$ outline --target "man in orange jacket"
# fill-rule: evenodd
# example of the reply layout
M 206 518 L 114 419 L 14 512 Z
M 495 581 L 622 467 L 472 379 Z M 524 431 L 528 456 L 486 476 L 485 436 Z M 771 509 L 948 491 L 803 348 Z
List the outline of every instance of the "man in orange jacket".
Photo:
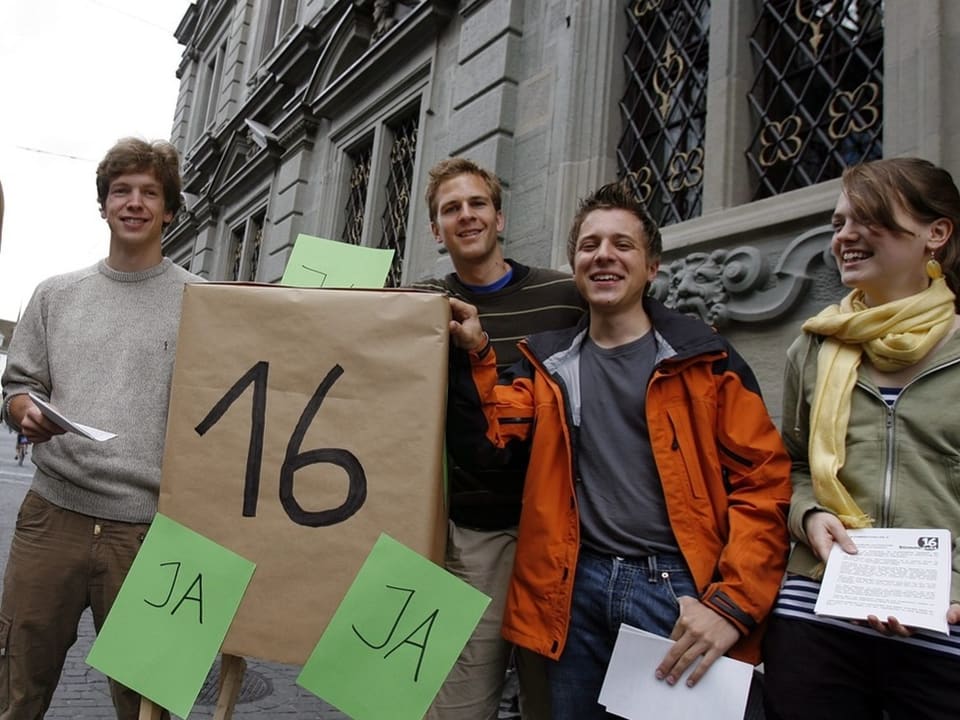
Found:
M 554 720 L 607 717 L 597 699 L 621 621 L 676 640 L 657 669 L 657 677 L 673 685 L 696 662 L 685 682 L 692 687 L 721 654 L 759 662 L 759 634 L 783 575 L 789 543 L 786 525 L 790 462 L 764 404 L 753 372 L 727 341 L 700 322 L 663 307 L 645 294 L 657 271 L 662 243 L 657 225 L 625 186 L 605 185 L 581 203 L 567 244 L 577 288 L 589 304 L 589 315 L 577 328 L 536 334 L 520 344 L 525 359 L 514 368 L 512 384 L 497 384 L 495 354 L 472 306 L 452 299 L 451 339 L 461 349 L 451 373 L 448 439 L 453 453 L 495 464 L 508 460 L 517 439 L 529 441 L 530 459 L 525 484 L 516 559 L 502 628 L 506 639 L 550 657 L 549 680 Z

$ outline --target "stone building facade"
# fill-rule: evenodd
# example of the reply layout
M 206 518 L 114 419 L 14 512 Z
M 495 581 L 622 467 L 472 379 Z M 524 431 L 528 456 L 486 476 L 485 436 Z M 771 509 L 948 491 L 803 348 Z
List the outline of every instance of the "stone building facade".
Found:
M 960 80 L 948 64 L 960 54 L 960 3 L 950 0 L 376 0 L 198 0 L 188 9 L 175 33 L 185 49 L 178 72 L 181 82 L 172 138 L 184 157 L 186 208 L 165 238 L 165 254 L 208 279 L 276 282 L 299 232 L 398 251 L 389 283 L 397 285 L 449 270 L 449 263 L 430 234 L 422 193 L 429 168 L 441 158 L 464 154 L 495 171 L 505 185 L 505 253 L 525 263 L 564 267 L 566 234 L 578 199 L 605 181 L 626 176 L 664 226 L 665 255 L 654 291 L 660 298 L 721 327 L 753 364 L 776 416 L 784 351 L 804 318 L 844 293 L 828 255 L 829 223 L 842 167 L 860 159 L 919 154 L 960 175 Z

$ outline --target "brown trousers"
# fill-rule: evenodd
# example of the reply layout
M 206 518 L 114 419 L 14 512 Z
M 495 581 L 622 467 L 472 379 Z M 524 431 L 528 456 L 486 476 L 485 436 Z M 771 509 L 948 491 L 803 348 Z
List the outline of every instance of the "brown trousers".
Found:
M 99 631 L 116 597 L 149 526 L 94 518 L 60 508 L 31 491 L 26 496 L 20 509 L 5 573 L 0 611 L 0 720 L 38 720 L 47 711 L 61 674 L 67 652 L 76 640 L 80 616 L 87 607 L 91 607 L 95 628 Z M 138 720 L 141 696 L 111 679 L 111 694 L 119 720 Z

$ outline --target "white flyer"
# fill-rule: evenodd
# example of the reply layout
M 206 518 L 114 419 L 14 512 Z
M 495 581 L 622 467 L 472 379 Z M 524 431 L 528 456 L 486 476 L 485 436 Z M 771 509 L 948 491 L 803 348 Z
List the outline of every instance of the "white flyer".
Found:
M 864 620 L 871 614 L 885 622 L 891 615 L 907 626 L 949 633 L 946 617 L 950 599 L 952 545 L 950 531 L 942 529 L 872 528 L 847 531 L 859 550 L 855 555 L 847 554 L 835 543 L 828 558 L 820 592 L 815 607 L 816 614 Z
M 678 684 L 673 686 L 656 679 L 655 670 L 675 641 L 626 625 L 621 625 L 598 701 L 609 713 L 631 720 L 644 720 L 654 716 L 659 720 L 743 720 L 754 670 L 752 665 L 726 657 L 720 657 L 693 688 L 687 687 L 685 679 L 693 669 L 688 670 Z
M 102 430 L 81 424 L 70 420 L 63 415 L 51 405 L 33 393 L 29 393 L 29 396 L 40 410 L 42 414 L 52 422 L 66 431 L 75 433 L 93 440 L 102 442 L 118 436 L 114 433 Z

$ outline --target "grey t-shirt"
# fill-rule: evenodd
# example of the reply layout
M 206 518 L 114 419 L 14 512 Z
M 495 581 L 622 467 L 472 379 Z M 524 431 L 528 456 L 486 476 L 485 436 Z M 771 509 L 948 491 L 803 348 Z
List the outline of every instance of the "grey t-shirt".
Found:
M 655 554 L 679 552 L 668 518 L 662 489 L 649 440 L 645 404 L 647 386 L 655 366 L 656 340 L 653 331 L 639 339 L 615 348 L 601 348 L 587 338 L 582 345 L 580 363 L 581 395 L 581 423 L 578 435 L 578 480 L 576 484 L 583 544 L 595 551 L 625 557 L 641 557 Z

